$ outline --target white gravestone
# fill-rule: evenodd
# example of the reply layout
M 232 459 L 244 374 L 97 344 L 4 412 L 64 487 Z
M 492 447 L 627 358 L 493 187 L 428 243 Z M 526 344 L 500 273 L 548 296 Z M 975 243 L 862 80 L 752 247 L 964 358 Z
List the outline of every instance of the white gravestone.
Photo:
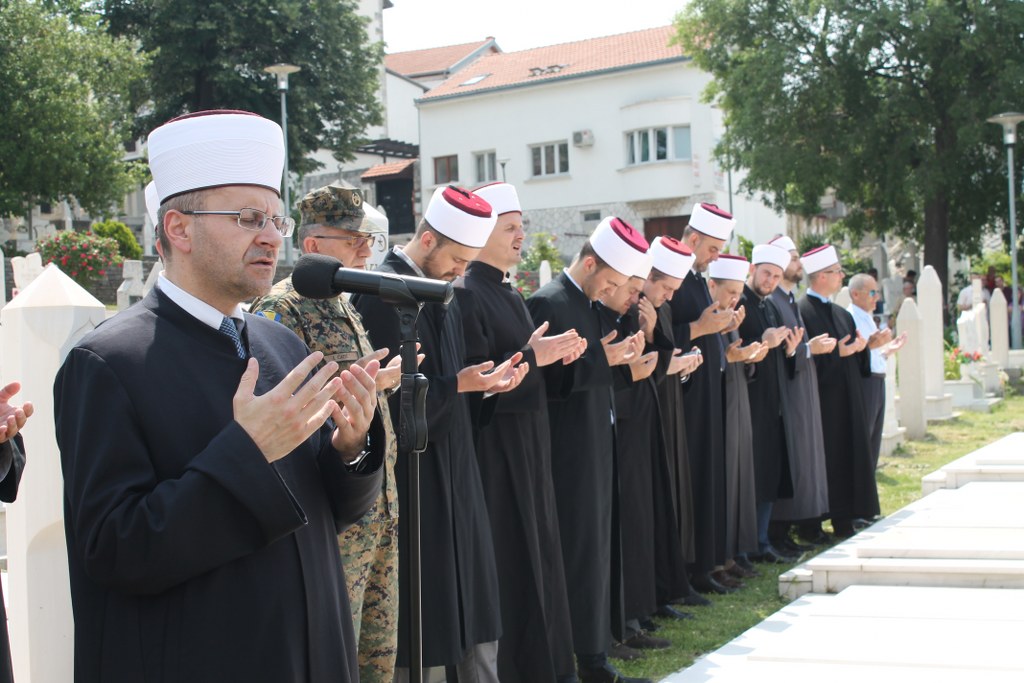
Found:
M 1009 332 L 1008 307 L 1006 299 L 1001 289 L 997 287 L 992 294 L 990 302 L 991 360 L 1000 368 L 1007 368 L 1009 364 Z
M 117 291 L 117 305 L 118 311 L 123 311 L 142 298 L 144 285 L 143 278 L 143 262 L 136 260 L 125 260 L 123 264 L 123 280 Z
M 961 351 L 965 353 L 973 353 L 980 348 L 980 340 L 978 339 L 977 328 L 975 321 L 977 313 L 973 310 L 962 311 L 957 320 L 958 344 Z
M 33 252 L 24 257 L 15 257 L 11 258 L 14 281 L 14 287 L 19 292 L 29 286 L 29 284 L 41 274 L 43 270 L 41 255 L 37 252 Z
M 142 293 L 144 298 L 151 291 L 156 284 L 160 273 L 163 271 L 163 266 L 162 261 L 157 261 L 153 266 L 145 282 Z
M 538 288 L 547 284 L 552 278 L 551 265 L 546 259 L 540 263 L 538 275 Z
M 885 408 L 880 455 L 884 457 L 892 454 L 896 447 L 904 442 L 906 429 L 900 425 L 896 408 L 896 358 L 898 354 L 892 354 L 886 360 L 885 395 Z
M 834 299 L 834 303 L 844 309 L 847 309 L 852 302 L 848 287 L 844 286 L 836 295 Z
M 933 266 L 925 266 L 917 283 L 917 307 L 921 320 L 921 343 L 926 418 L 930 420 L 939 420 L 952 418 L 952 395 L 945 392 L 944 377 L 943 296 L 941 282 Z
M 55 436 L 52 392 L 55 375 L 71 347 L 105 318 L 105 306 L 52 264 L 0 312 L 0 340 L 4 361 L 2 382 L 20 381 L 23 387 L 17 399 L 34 403 L 35 413 L 24 429 L 27 454 L 27 464 L 16 502 L 7 508 L 9 587 L 9 627 L 15 680 L 34 683 L 64 683 L 73 680 L 73 627 L 64 523 L 62 471 Z
M 5 257 L 2 248 L 0 248 L 0 309 L 6 304 L 6 276 Z
M 925 405 L 925 387 L 921 317 L 913 300 L 909 298 L 901 306 L 897 320 L 897 331 L 908 335 L 907 343 L 898 355 L 899 420 L 906 429 L 906 437 L 910 439 L 919 439 L 925 435 L 926 426 Z

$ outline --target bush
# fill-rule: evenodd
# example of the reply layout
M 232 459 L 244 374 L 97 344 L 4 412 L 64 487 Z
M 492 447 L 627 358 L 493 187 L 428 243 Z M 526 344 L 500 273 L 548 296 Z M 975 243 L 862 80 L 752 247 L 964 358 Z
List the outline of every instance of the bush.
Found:
M 54 263 L 66 274 L 83 287 L 106 275 L 107 268 L 122 262 L 118 249 L 118 244 L 114 239 L 95 235 L 90 232 L 83 233 L 65 230 L 43 239 L 36 244 L 44 264 Z
M 124 259 L 137 260 L 141 258 L 143 252 L 132 230 L 124 223 L 113 220 L 93 223 L 89 230 L 97 236 L 110 238 L 116 241 L 120 255 Z
M 549 233 L 543 232 L 536 232 L 530 238 L 530 245 L 525 251 L 517 270 L 515 285 L 524 296 L 530 296 L 538 287 L 538 276 L 541 262 L 547 260 L 550 264 L 552 275 L 558 274 L 564 267 L 564 262 L 554 243 L 557 238 Z

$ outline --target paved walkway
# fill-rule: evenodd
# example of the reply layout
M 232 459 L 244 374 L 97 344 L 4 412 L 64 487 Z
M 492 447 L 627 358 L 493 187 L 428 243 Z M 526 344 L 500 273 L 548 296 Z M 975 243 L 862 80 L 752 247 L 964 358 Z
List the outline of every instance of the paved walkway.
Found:
M 693 666 L 664 679 L 664 683 L 787 681 L 880 683 L 886 681 L 1024 681 L 1024 576 L 1024 433 L 1016 433 L 969 454 L 925 478 L 924 491 L 930 493 L 864 531 L 780 576 L 779 592 L 795 601 L 720 649 L 701 658 Z

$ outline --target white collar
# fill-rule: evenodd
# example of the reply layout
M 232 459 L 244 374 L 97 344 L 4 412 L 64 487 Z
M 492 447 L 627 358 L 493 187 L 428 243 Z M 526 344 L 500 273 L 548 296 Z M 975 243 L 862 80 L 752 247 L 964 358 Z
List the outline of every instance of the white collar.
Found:
M 420 277 L 426 277 L 423 271 L 399 246 L 395 246 L 392 251 L 415 271 L 415 273 Z
M 224 316 L 221 312 L 175 284 L 165 276 L 164 272 L 160 272 L 156 287 L 175 303 L 195 318 L 214 329 L 220 329 Z M 240 304 L 236 304 L 235 308 L 229 316 L 239 320 L 244 320 L 243 311 Z

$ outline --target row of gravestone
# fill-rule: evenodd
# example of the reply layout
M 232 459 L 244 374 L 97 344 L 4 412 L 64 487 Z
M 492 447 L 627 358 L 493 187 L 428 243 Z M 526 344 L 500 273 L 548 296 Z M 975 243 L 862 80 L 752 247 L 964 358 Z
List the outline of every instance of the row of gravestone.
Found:
M 117 292 L 122 289 L 126 280 L 142 279 L 144 283 L 157 275 L 162 268 L 158 257 L 145 257 L 140 261 L 125 261 L 121 270 L 111 270 L 104 276 L 87 286 L 86 290 L 102 303 L 106 305 L 118 304 L 119 309 L 123 308 Z M 0 306 L 11 300 L 14 294 L 28 285 L 44 268 L 39 254 L 34 252 L 22 257 L 4 258 L 0 249 L 0 256 L 5 266 L 0 272 Z M 291 273 L 291 267 L 284 264 L 279 264 L 276 278 L 282 279 Z M 142 269 L 142 275 L 138 275 L 138 268 Z

